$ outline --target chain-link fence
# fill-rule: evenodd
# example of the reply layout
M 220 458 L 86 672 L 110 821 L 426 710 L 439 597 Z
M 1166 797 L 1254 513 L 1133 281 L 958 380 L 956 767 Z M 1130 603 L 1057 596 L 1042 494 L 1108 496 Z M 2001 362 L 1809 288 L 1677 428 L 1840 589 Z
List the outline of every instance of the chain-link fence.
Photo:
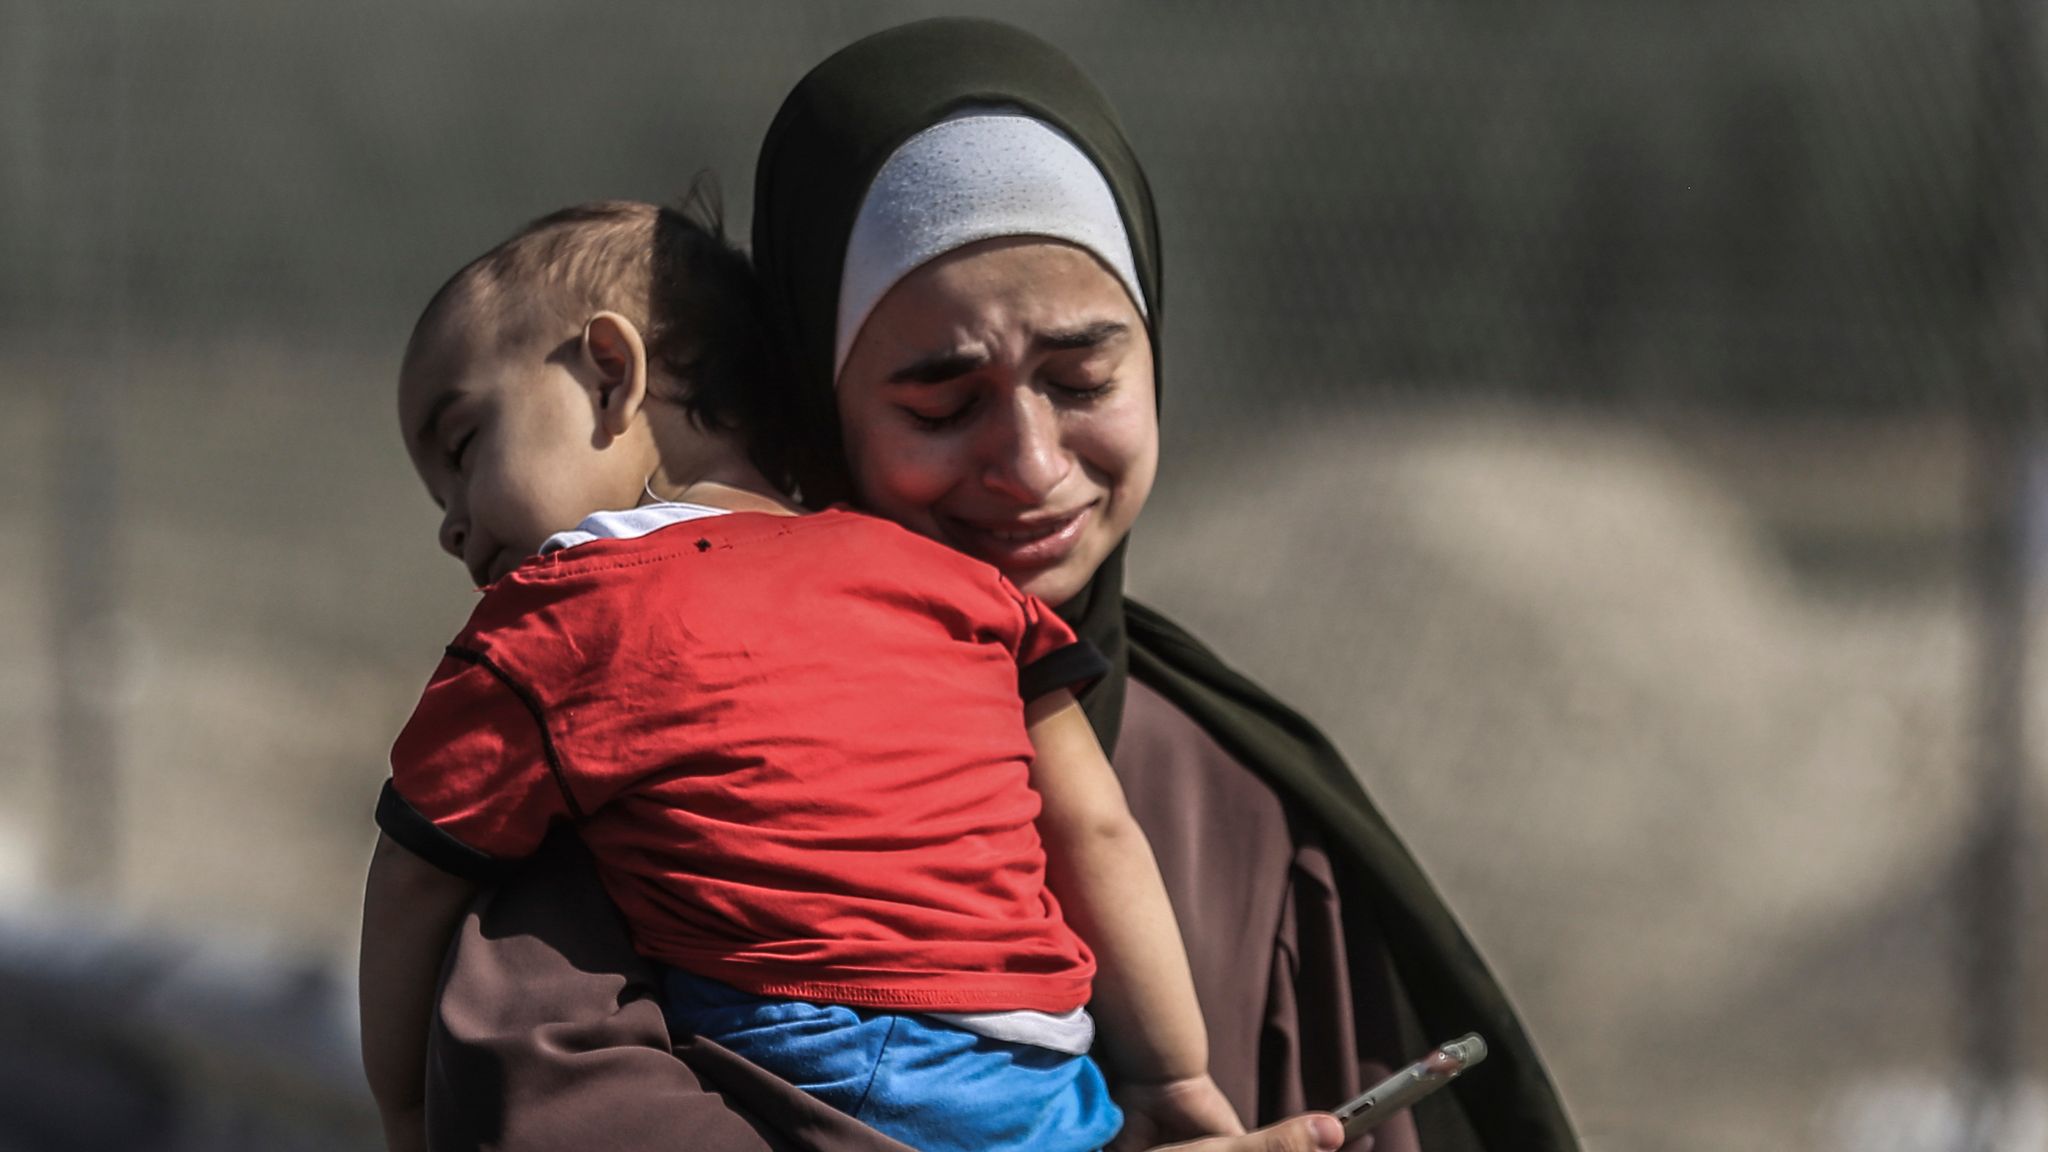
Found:
M 1005 16 L 1066 47 L 1117 103 L 1163 208 L 1168 308 L 1165 474 L 1133 549 L 1133 583 L 1330 730 L 1500 967 L 1595 1150 L 2035 1148 L 2048 1145 L 2035 844 L 2042 675 L 2027 659 L 2043 545 L 2041 200 L 2043 22 L 2023 0 L 1281 4 L 785 5 L 726 2 L 266 5 L 244 0 L 68 4 L 0 1 L 0 518 L 18 562 L 0 569 L 0 885 L 29 901 L 116 910 L 146 934 L 267 933 L 316 959 L 349 951 L 383 751 L 467 601 L 394 434 L 393 368 L 409 319 L 448 270 L 543 210 L 604 195 L 670 200 L 704 167 L 723 176 L 732 231 L 744 236 L 753 152 L 781 95 L 810 64 L 864 32 L 942 10 Z

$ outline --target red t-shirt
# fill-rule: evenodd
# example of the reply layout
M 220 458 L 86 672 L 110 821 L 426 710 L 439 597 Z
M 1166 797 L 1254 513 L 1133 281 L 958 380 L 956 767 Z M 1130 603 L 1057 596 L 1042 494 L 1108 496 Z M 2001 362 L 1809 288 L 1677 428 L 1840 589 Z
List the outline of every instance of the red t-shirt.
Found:
M 959 1012 L 1074 1009 L 1087 1001 L 1095 963 L 1045 888 L 1024 699 L 1101 674 L 1103 661 L 1048 608 L 985 565 L 883 520 L 838 510 L 800 517 L 739 513 L 678 523 L 632 539 L 602 539 L 533 559 L 488 589 L 397 741 L 379 822 L 389 836 L 443 867 L 461 871 L 530 854 L 556 820 L 574 821 L 645 956 L 749 991 L 866 1007 Z

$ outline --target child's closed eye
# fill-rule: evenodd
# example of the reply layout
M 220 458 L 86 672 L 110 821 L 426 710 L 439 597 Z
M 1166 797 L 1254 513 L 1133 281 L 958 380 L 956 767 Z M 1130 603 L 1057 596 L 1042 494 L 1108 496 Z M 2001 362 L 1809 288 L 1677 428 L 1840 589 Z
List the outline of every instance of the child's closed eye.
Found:
M 445 454 L 445 463 L 452 472 L 461 473 L 469 447 L 475 442 L 476 434 L 473 429 L 459 435 Z

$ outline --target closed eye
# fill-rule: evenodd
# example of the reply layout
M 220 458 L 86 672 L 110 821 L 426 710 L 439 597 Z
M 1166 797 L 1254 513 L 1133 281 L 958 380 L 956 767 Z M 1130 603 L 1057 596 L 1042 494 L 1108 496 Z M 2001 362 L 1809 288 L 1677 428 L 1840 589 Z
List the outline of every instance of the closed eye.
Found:
M 1090 403 L 1106 398 L 1113 390 L 1115 383 L 1114 379 L 1096 380 L 1083 378 L 1067 381 L 1049 381 L 1048 386 L 1072 402 Z
M 1039 372 L 1039 380 L 1057 397 L 1071 402 L 1090 403 L 1107 397 L 1115 390 L 1124 358 L 1122 353 L 1127 343 L 1127 330 L 1120 326 L 1111 326 L 1113 331 L 1106 342 L 1086 345 L 1050 355 Z
M 911 419 L 914 425 L 922 430 L 937 431 L 952 427 L 962 422 L 971 411 L 974 405 L 972 399 L 948 411 L 936 414 L 927 413 L 916 408 L 907 406 L 902 409 Z
M 444 455 L 444 460 L 450 471 L 460 474 L 467 451 L 475 439 L 476 433 L 473 429 L 462 434 Z

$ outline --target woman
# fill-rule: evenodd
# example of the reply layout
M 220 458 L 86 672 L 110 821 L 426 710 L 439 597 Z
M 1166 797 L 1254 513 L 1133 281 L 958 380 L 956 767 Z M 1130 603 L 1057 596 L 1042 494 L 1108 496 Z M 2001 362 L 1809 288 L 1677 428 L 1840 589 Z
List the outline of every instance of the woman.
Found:
M 1495 1051 L 1485 1068 L 1379 1130 L 1379 1149 L 1576 1149 L 1553 1087 L 1505 997 L 1421 873 L 1323 736 L 1159 615 L 1122 598 L 1124 536 L 1144 505 L 1156 464 L 1162 300 L 1157 227 L 1148 186 L 1104 98 L 1059 52 L 1013 28 L 943 19 L 882 32 L 833 55 L 793 90 L 765 141 L 757 174 L 754 253 L 792 366 L 790 403 L 806 445 L 804 492 L 814 503 L 843 497 L 983 558 L 1052 603 L 1117 666 L 1083 701 L 1159 859 L 1184 930 L 1209 1031 L 1213 1075 L 1243 1116 L 1263 1122 L 1339 1102 L 1433 1042 L 1477 1029 Z M 711 1044 L 682 1037 L 672 1060 L 652 986 L 567 850 L 483 902 L 450 955 L 430 1097 L 436 1147 L 676 1147 L 835 1149 L 890 1145 Z M 1258 1135 L 1203 1146 L 1252 1149 Z

